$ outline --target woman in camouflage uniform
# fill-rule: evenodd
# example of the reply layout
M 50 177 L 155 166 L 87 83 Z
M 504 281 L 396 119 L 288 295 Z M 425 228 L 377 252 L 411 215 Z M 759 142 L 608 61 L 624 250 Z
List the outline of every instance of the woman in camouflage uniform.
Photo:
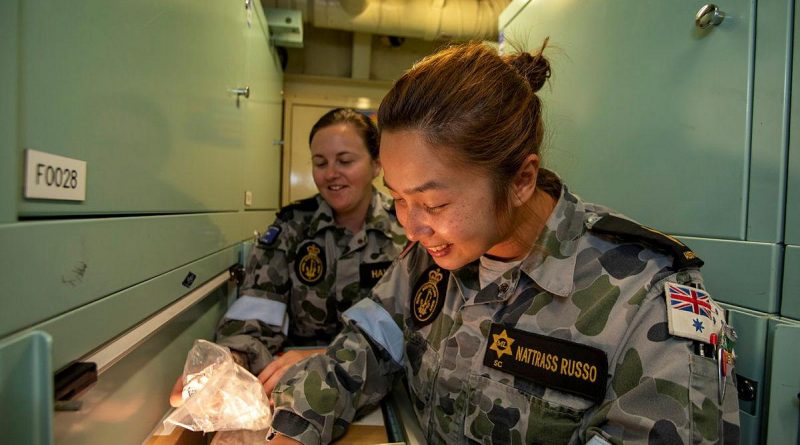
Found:
M 274 389 L 273 443 L 327 443 L 339 436 L 361 409 L 378 403 L 400 374 L 405 377 L 413 407 L 427 441 L 432 444 L 489 443 L 595 444 L 618 443 L 680 444 L 738 441 L 738 399 L 732 378 L 718 378 L 718 373 L 732 376 L 734 332 L 724 323 L 723 314 L 702 288 L 701 261 L 680 241 L 638 224 L 602 206 L 583 202 L 553 173 L 541 167 L 540 147 L 543 133 L 540 102 L 536 94 L 550 75 L 549 63 L 540 53 L 500 56 L 481 43 L 450 47 L 420 62 L 399 79 L 380 106 L 381 152 L 385 183 L 392 192 L 400 220 L 414 245 L 403 252 L 371 295 L 342 314 L 347 324 L 325 353 L 296 364 Z
M 402 228 L 398 225 L 391 200 L 373 187 L 372 182 L 380 172 L 377 128 L 369 118 L 355 110 L 339 108 L 326 113 L 312 128 L 309 138 L 313 177 L 319 194 L 280 209 L 275 221 L 259 240 L 250 257 L 239 298 L 228 310 L 218 326 L 216 342 L 231 349 L 236 360 L 272 387 L 288 366 L 306 356 L 320 352 L 325 349 L 295 349 L 276 356 L 285 346 L 325 346 L 341 329 L 341 313 L 366 296 L 406 243 Z M 181 403 L 181 378 L 170 396 L 174 406 Z

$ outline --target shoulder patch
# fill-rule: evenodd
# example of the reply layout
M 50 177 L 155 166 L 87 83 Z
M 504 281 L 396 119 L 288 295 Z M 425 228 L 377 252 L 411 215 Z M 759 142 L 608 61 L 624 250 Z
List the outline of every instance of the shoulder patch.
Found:
M 415 284 L 411 304 L 411 313 L 414 327 L 421 328 L 435 321 L 444 306 L 449 276 L 449 271 L 434 264 L 423 272 Z
M 319 208 L 319 204 L 315 196 L 297 201 L 290 204 L 281 208 L 277 214 L 277 217 L 284 219 L 291 219 L 292 215 L 295 210 L 306 211 L 315 211 Z
M 324 278 L 326 271 L 326 262 L 325 253 L 320 245 L 312 241 L 302 244 L 297 253 L 295 263 L 295 272 L 299 280 L 303 283 L 310 286 L 316 285 Z
M 590 219 L 586 222 L 587 229 L 598 234 L 612 235 L 622 239 L 641 242 L 652 248 L 671 255 L 673 259 L 673 267 L 680 269 L 691 267 L 701 267 L 704 263 L 689 247 L 676 238 L 649 227 L 641 225 L 630 220 L 611 215 L 605 215 L 598 218 Z
M 275 225 L 271 225 L 268 229 L 258 240 L 259 245 L 267 247 L 273 245 L 281 231 L 280 227 Z
M 541 385 L 584 397 L 597 402 L 602 401 L 606 392 L 608 373 L 607 355 L 603 350 L 590 346 L 562 339 L 546 336 L 493 323 L 490 329 L 483 361 L 484 365 L 525 379 Z
M 719 333 L 724 323 L 724 314 L 721 309 L 710 297 L 709 293 L 704 290 L 687 285 L 683 285 L 671 282 L 666 282 L 664 287 L 667 310 L 669 333 L 674 336 L 703 342 L 711 344 L 711 335 Z

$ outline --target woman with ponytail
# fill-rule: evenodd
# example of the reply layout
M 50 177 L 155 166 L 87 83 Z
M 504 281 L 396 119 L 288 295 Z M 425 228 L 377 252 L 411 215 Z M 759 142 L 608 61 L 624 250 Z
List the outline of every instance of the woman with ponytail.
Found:
M 710 443 L 738 441 L 738 399 L 732 378 L 720 379 L 719 372 L 732 376 L 734 334 L 718 305 L 707 296 L 699 269 L 702 263 L 688 247 L 673 238 L 639 224 L 600 205 L 586 203 L 568 189 L 558 175 L 544 168 L 541 150 L 543 137 L 542 106 L 537 93 L 552 73 L 546 57 L 540 52 L 501 56 L 485 45 L 472 43 L 449 47 L 417 63 L 397 81 L 380 106 L 381 154 L 385 183 L 394 197 L 398 218 L 411 242 L 367 298 L 344 312 L 345 328 L 324 354 L 302 361 L 289 370 L 272 393 L 275 406 L 272 443 L 328 443 L 341 435 L 361 410 L 379 403 L 397 377 L 405 378 L 414 410 L 428 443 L 562 444 L 585 443 Z

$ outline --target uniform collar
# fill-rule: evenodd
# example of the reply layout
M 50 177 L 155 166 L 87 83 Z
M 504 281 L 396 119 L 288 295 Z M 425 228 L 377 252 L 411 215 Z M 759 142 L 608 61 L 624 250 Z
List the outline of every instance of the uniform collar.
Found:
M 579 240 L 586 230 L 583 223 L 586 216 L 586 209 L 584 203 L 576 196 L 570 193 L 564 184 L 560 196 L 540 236 L 528 257 L 522 262 L 520 269 L 546 291 L 557 296 L 566 297 L 574 291 L 574 275 L 576 260 L 576 252 Z
M 365 231 L 371 230 L 375 230 L 381 233 L 392 233 L 400 229 L 397 226 L 392 224 L 390 219 L 389 212 L 392 205 L 392 201 L 373 187 L 371 201 L 367 213 L 365 224 Z M 324 200 L 320 194 L 316 194 L 316 199 L 319 205 L 317 209 L 312 216 L 308 226 L 308 235 L 314 237 L 320 232 L 329 228 L 334 228 L 338 227 L 334 220 L 333 211 L 329 204 Z

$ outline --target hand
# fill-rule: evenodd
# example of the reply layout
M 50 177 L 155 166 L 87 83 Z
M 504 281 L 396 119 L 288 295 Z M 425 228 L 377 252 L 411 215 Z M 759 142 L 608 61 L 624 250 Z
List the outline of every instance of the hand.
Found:
M 169 398 L 170 405 L 175 408 L 180 407 L 183 403 L 182 390 L 183 392 L 183 377 L 179 376 L 173 387 L 172 391 Z
M 299 441 L 292 439 L 282 434 L 278 433 L 274 438 L 266 444 L 273 445 L 296 445 L 298 444 L 303 445 Z
M 267 396 L 271 398 L 271 394 L 280 379 L 285 373 L 288 368 L 296 363 L 309 356 L 324 353 L 324 348 L 310 349 L 290 350 L 277 357 L 270 363 L 259 373 L 258 378 L 263 385 Z

